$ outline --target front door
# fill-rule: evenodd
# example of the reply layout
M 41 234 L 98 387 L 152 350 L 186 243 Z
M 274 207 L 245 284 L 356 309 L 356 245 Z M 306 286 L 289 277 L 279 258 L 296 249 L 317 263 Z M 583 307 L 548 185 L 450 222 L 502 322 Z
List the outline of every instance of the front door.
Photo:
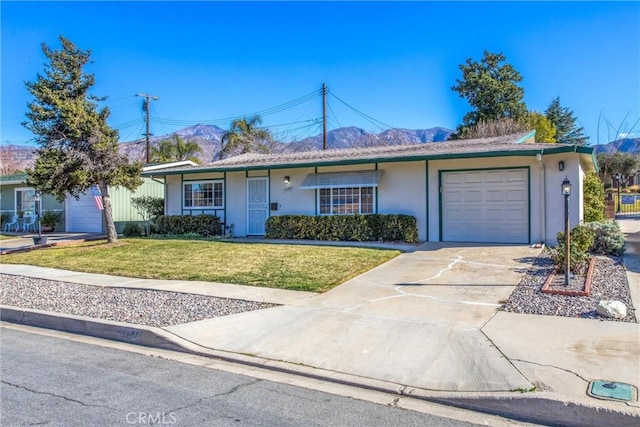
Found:
M 247 216 L 248 220 L 247 231 L 247 235 L 265 235 L 265 224 L 269 214 L 268 197 L 268 178 L 264 177 L 258 178 L 247 178 Z

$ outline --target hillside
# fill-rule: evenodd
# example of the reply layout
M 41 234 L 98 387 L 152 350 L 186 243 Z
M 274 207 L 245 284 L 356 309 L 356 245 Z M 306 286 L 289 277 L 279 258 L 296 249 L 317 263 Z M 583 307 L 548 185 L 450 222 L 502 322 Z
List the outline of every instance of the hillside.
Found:
M 640 154 L 640 138 L 624 138 L 604 144 L 594 145 L 594 151 L 596 154 L 601 153 L 611 153 L 622 152 L 636 154 Z

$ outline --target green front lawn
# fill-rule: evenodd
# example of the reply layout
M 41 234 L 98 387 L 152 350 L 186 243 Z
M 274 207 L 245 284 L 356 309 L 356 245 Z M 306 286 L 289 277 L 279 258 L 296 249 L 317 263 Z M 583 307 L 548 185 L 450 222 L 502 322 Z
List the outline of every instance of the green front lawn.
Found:
M 203 240 L 145 239 L 126 238 L 112 246 L 103 241 L 90 242 L 71 246 L 62 246 L 22 253 L 3 255 L 2 262 L 9 264 L 24 264 L 86 272 L 145 278 L 203 281 L 218 282 L 318 292 L 323 292 L 398 255 L 400 251 L 365 248 L 220 242 Z

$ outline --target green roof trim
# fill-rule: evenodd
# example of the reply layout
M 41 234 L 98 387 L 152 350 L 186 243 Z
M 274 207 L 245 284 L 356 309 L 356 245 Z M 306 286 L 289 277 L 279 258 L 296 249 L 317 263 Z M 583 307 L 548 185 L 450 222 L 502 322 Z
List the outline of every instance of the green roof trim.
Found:
M 27 185 L 28 174 L 24 173 L 14 173 L 16 174 L 4 175 L 0 175 L 0 185 L 6 185 L 4 186 L 13 185 L 23 185 L 21 186 Z
M 535 129 L 530 132 L 524 135 L 515 142 L 516 144 L 520 144 L 529 139 L 533 137 L 535 137 L 536 132 Z

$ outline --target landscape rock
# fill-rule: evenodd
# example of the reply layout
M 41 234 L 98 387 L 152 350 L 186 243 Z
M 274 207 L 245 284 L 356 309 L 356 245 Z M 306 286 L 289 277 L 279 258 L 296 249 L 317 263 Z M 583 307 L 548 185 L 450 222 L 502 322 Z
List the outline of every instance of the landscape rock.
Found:
M 597 313 L 604 316 L 612 318 L 621 319 L 625 318 L 627 315 L 627 309 L 625 304 L 619 301 L 603 300 L 598 303 L 596 309 Z

